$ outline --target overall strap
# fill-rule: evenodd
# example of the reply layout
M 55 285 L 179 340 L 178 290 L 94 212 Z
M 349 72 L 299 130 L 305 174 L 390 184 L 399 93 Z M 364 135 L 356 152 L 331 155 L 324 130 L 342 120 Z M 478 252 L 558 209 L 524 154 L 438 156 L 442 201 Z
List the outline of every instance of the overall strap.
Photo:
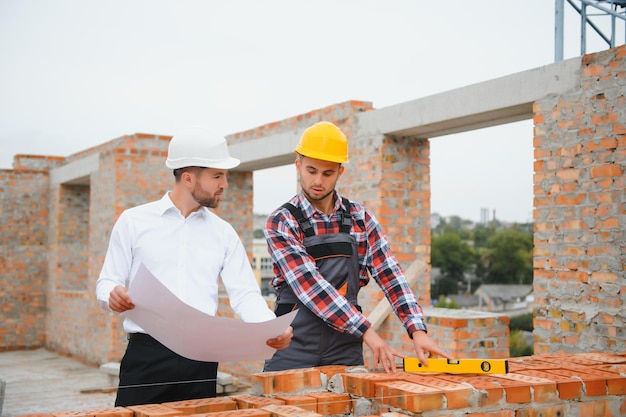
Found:
M 303 214 L 300 208 L 288 202 L 282 205 L 281 207 L 288 209 L 290 212 L 299 223 L 301 228 L 305 235 L 305 236 L 309 237 L 314 236 L 314 232 L 313 227 L 309 219 L 305 219 Z
M 314 231 L 310 220 L 305 218 L 300 208 L 288 202 L 280 206 L 289 210 L 290 212 L 298 222 L 305 236 L 309 237 L 314 236 Z M 343 209 L 341 213 L 340 228 L 341 232 L 349 234 L 352 227 L 352 217 L 350 213 L 350 201 L 344 197 L 342 197 L 343 205 L 347 208 L 347 212 Z
M 352 217 L 350 213 L 350 202 L 347 198 L 343 197 L 342 198 L 343 205 L 346 207 L 346 210 L 342 210 L 341 217 L 341 232 L 349 234 L 352 227 Z

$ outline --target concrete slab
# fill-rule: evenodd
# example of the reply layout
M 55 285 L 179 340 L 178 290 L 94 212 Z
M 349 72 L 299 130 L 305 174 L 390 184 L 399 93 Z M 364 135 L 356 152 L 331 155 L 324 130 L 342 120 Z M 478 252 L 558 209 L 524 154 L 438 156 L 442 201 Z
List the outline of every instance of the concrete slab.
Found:
M 90 366 L 73 359 L 42 349 L 24 351 L 0 352 L 0 376 L 5 382 L 3 404 L 1 417 L 11 417 L 24 414 L 47 413 L 59 411 L 84 410 L 107 407 L 113 407 L 116 394 L 116 390 L 109 386 L 109 375 L 99 370 L 98 366 Z
M 27 414 L 53 413 L 63 411 L 81 411 L 114 406 L 119 374 L 119 363 L 113 362 L 95 366 L 87 365 L 76 360 L 44 349 L 22 351 L 0 352 L 0 387 L 4 389 L 4 397 L 0 389 L 0 417 L 12 417 Z M 235 393 L 245 393 L 247 387 L 240 386 L 233 376 L 222 372 L 218 372 L 217 387 L 218 395 L 225 395 Z

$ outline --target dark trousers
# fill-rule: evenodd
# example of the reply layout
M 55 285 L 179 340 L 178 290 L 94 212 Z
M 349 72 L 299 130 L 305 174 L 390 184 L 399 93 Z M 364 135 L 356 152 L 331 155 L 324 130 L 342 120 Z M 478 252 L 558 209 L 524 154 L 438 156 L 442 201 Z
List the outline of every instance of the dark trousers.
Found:
M 274 371 L 330 365 L 362 366 L 364 363 L 362 338 L 345 333 L 341 333 L 333 329 L 305 306 L 299 304 L 298 313 L 291 325 L 293 329 L 293 337 L 288 347 L 282 350 L 277 350 L 271 358 L 265 361 L 264 371 Z M 277 315 L 285 314 L 281 309 L 281 304 L 276 307 Z
M 130 335 L 128 345 L 120 366 L 120 379 L 115 406 L 124 406 L 146 404 L 155 404 L 192 399 L 209 398 L 216 396 L 216 385 L 218 362 L 204 362 L 187 359 L 175 353 L 148 335 L 137 333 Z

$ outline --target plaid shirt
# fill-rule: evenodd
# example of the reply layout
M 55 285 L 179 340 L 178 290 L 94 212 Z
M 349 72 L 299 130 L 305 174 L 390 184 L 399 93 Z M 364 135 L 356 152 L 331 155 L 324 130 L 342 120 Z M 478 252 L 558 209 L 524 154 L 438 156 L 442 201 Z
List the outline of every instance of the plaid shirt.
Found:
M 308 255 L 303 243 L 304 235 L 296 220 L 286 208 L 279 208 L 271 214 L 267 220 L 264 230 L 269 252 L 272 258 L 275 277 L 271 284 L 277 288 L 287 282 L 301 302 L 336 330 L 360 336 L 371 326 L 370 322 L 353 306 L 318 272 L 314 259 Z M 426 330 L 423 314 L 400 266 L 390 249 L 388 242 L 379 223 L 374 216 L 359 203 L 351 202 L 350 210 L 353 220 L 353 227 L 351 233 L 356 239 L 358 246 L 360 287 L 367 285 L 371 275 L 382 290 L 399 318 L 410 335 L 417 330 Z M 313 207 L 301 193 L 289 201 L 302 210 L 304 217 L 311 220 L 315 234 L 339 233 L 340 209 L 344 208 L 340 196 L 335 192 L 335 204 L 332 215 L 329 216 Z

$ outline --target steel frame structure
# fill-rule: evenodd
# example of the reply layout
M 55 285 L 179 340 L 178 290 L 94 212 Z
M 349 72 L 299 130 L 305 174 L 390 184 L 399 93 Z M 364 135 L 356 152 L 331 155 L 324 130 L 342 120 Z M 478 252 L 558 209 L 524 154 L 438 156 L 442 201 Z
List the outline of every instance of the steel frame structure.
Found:
M 586 53 L 587 41 L 587 31 L 588 27 L 594 30 L 607 44 L 610 49 L 616 46 L 616 25 L 618 20 L 621 20 L 624 24 L 625 31 L 623 43 L 626 43 L 626 0 L 559 0 L 555 0 L 555 62 L 563 60 L 564 30 L 564 5 L 565 1 L 580 15 L 581 56 Z M 592 19 L 598 16 L 606 16 L 610 17 L 610 34 L 606 35 Z

